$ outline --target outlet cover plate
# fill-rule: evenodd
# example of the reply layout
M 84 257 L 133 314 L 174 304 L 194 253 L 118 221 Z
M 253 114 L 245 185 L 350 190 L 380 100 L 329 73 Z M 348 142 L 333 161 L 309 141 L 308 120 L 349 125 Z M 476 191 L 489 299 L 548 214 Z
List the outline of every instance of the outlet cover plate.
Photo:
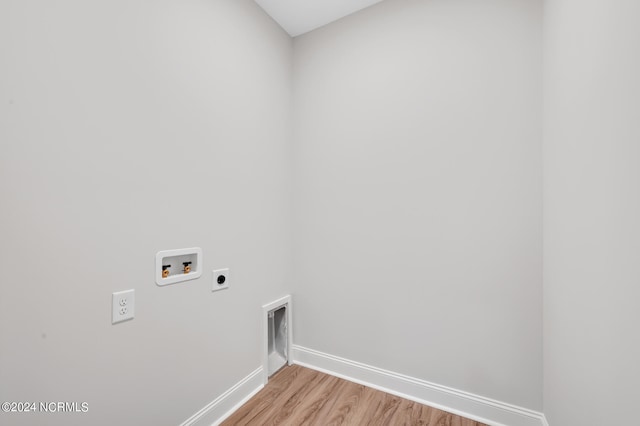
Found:
M 113 324 L 128 320 L 133 319 L 135 314 L 135 289 L 129 290 L 112 293 L 112 324 Z
M 213 270 L 212 275 L 213 275 L 212 282 L 212 291 L 217 291 L 227 289 L 229 288 L 231 280 L 230 271 L 228 267 L 223 269 Z M 218 282 L 218 277 L 224 277 L 224 283 L 220 284 Z

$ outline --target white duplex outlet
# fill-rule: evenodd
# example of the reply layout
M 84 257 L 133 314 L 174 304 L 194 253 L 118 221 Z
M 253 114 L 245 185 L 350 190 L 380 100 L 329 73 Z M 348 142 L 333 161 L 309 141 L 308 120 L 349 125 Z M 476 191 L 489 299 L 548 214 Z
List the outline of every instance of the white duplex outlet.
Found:
M 212 291 L 217 291 L 229 288 L 231 280 L 230 271 L 229 267 L 224 269 L 213 270 L 212 275 L 213 273 L 212 286 Z
M 131 290 L 116 292 L 112 294 L 112 324 L 113 324 L 134 318 L 135 310 L 135 290 Z

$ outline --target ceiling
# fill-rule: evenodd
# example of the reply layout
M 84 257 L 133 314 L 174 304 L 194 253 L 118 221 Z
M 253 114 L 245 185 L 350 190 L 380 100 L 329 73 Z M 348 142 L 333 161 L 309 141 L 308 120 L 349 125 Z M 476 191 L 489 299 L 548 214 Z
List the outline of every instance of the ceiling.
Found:
M 325 25 L 329 23 L 379 2 L 383 0 L 255 0 L 283 29 L 293 37 L 300 35 Z

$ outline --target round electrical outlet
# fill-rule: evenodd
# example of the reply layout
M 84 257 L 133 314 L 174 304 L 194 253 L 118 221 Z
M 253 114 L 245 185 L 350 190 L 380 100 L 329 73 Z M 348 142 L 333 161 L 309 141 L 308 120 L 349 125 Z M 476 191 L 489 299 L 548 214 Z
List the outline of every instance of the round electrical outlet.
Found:
M 213 270 L 212 283 L 212 291 L 216 291 L 230 288 L 231 281 L 230 270 L 227 268 L 223 269 Z

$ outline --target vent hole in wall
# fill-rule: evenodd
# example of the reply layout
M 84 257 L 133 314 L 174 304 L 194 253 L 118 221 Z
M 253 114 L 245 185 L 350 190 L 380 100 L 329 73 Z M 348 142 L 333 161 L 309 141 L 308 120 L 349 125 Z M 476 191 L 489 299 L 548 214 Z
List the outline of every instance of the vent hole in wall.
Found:
M 288 338 L 287 325 L 287 305 L 268 312 L 268 376 L 271 376 L 288 363 Z

